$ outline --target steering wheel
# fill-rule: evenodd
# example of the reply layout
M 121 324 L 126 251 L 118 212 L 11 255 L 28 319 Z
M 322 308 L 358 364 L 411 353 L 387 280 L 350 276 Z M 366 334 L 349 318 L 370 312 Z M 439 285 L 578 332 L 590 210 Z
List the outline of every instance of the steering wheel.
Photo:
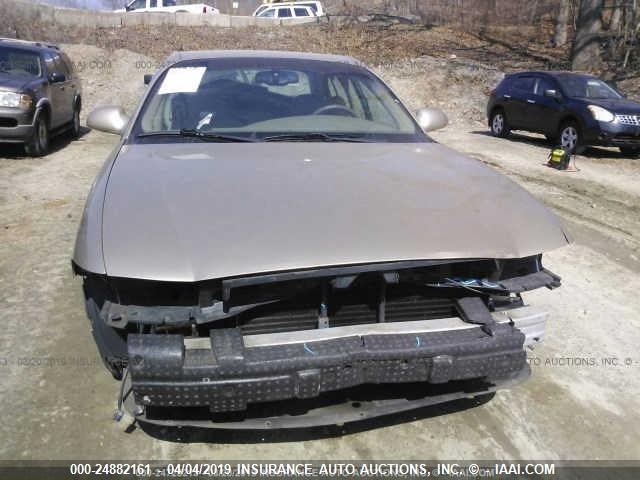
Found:
M 319 108 L 312 113 L 312 115 L 318 115 L 327 111 L 334 110 L 340 110 L 346 112 L 349 116 L 353 117 L 357 117 L 357 115 L 354 111 L 347 107 L 342 105 L 334 104 L 326 105 Z

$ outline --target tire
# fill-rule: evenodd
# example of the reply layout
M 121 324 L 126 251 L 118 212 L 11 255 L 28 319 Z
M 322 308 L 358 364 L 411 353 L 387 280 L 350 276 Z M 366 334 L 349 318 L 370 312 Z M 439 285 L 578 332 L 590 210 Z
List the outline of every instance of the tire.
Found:
M 573 121 L 569 121 L 562 124 L 559 129 L 557 139 L 558 145 L 562 146 L 566 150 L 573 154 L 581 150 L 582 144 L 582 134 L 577 123 Z
M 77 104 L 74 108 L 73 113 L 72 124 L 71 128 L 69 132 L 70 137 L 74 140 L 79 138 L 81 133 L 80 118 L 80 108 Z
M 25 145 L 25 152 L 29 155 L 35 157 L 40 157 L 46 155 L 49 150 L 49 131 L 45 113 L 38 115 L 34 124 L 34 131 L 32 137 Z
M 510 134 L 510 128 L 505 115 L 504 111 L 501 109 L 495 109 L 490 118 L 491 134 L 496 137 L 505 138 Z
M 620 147 L 620 150 L 622 154 L 623 155 L 630 158 L 636 158 L 640 157 L 640 147 Z

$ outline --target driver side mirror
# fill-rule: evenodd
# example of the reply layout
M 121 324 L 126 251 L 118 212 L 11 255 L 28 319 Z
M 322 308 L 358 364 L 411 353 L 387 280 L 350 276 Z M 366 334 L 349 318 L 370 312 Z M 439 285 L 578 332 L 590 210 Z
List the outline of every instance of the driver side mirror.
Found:
M 121 107 L 115 106 L 105 106 L 94 109 L 87 117 L 87 126 L 92 129 L 109 133 L 121 135 L 129 120 L 129 118 Z
M 544 96 L 547 97 L 558 99 L 562 97 L 561 96 L 559 92 L 557 90 L 553 89 L 549 89 L 544 91 Z
M 419 125 L 423 130 L 425 132 L 435 131 L 443 128 L 447 126 L 449 122 L 447 115 L 442 110 L 435 108 L 422 108 L 417 111 L 416 116 Z
M 66 81 L 66 76 L 63 74 L 59 72 L 51 72 L 48 77 L 49 83 L 53 84 L 56 83 L 60 83 Z

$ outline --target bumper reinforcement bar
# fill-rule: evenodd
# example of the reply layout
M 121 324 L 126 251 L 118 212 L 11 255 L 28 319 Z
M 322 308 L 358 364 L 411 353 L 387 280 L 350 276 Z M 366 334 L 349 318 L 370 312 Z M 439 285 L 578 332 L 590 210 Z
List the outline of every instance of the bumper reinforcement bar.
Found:
M 315 398 L 322 394 L 366 384 L 385 384 L 422 382 L 437 384 L 458 380 L 485 379 L 492 382 L 515 377 L 528 369 L 524 348 L 525 334 L 512 324 L 502 323 L 493 326 L 491 336 L 479 327 L 448 331 L 357 335 L 326 340 L 263 346 L 245 347 L 243 338 L 238 329 L 211 330 L 210 348 L 186 349 L 183 335 L 131 335 L 127 338 L 132 393 L 127 400 L 139 414 L 149 407 L 207 407 L 211 413 L 244 410 L 253 403 Z

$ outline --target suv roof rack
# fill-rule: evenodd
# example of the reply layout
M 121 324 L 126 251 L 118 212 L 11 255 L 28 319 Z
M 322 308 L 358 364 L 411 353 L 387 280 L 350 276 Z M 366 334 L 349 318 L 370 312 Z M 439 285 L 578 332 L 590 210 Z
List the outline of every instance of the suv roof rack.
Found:
M 19 39 L 4 37 L 0 37 L 0 41 L 10 42 L 15 43 L 19 43 L 33 46 L 53 49 L 60 50 L 58 46 L 56 45 L 43 42 L 35 41 L 31 41 Z

